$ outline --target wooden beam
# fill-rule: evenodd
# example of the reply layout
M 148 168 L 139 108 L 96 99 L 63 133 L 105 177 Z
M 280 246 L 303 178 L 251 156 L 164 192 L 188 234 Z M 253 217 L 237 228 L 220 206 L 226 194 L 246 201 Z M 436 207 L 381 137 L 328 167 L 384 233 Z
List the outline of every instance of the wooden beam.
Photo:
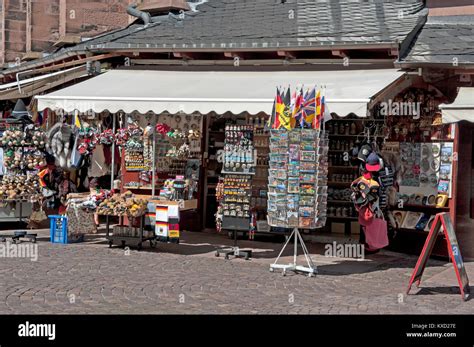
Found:
M 113 53 L 109 53 L 107 54 L 103 54 L 95 56 L 93 56 L 85 58 L 55 65 L 42 68 L 40 68 L 33 70 L 34 74 L 52 71 L 52 70 L 56 70 L 86 63 L 89 61 L 94 61 L 106 59 L 111 58 L 118 56 L 122 56 L 122 54 Z
M 464 70 L 455 70 L 454 73 L 458 75 L 474 75 L 474 68 L 467 68 Z
M 340 65 L 342 60 L 338 59 L 296 59 L 287 61 L 283 59 L 245 59 L 241 61 L 241 65 L 250 66 L 279 66 L 287 64 L 296 65 Z M 170 66 L 183 65 L 183 60 L 173 59 L 131 59 L 131 65 L 160 65 L 164 66 L 168 65 Z M 231 60 L 227 60 L 223 59 L 221 60 L 193 60 L 185 63 L 188 65 L 199 66 L 230 66 L 235 63 Z M 385 65 L 388 67 L 393 66 L 393 59 L 351 59 L 351 65 L 369 65 L 378 64 Z

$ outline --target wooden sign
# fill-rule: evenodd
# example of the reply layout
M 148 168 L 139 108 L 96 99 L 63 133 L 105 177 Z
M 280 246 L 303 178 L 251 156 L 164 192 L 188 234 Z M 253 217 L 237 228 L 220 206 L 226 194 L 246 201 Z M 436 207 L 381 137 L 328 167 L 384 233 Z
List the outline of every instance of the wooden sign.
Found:
M 435 218 L 426 240 L 420 256 L 418 260 L 410 280 L 407 292 L 407 295 L 411 289 L 413 283 L 416 282 L 417 287 L 419 287 L 423 273 L 434 246 L 441 227 L 443 227 L 443 232 L 446 238 L 449 256 L 453 264 L 463 300 L 467 300 L 469 296 L 470 292 L 469 282 L 462 258 L 456 235 L 449 215 L 448 213 L 438 213 Z

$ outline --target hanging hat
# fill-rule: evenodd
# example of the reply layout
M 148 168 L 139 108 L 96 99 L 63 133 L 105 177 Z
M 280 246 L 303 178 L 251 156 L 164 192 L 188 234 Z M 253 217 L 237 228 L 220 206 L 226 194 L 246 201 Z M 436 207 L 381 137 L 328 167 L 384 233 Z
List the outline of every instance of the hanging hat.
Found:
M 18 121 L 28 123 L 33 123 L 33 122 L 30 117 L 26 107 L 22 99 L 18 99 L 12 112 L 12 118 L 16 121 Z
M 360 148 L 357 156 L 361 161 L 366 162 L 368 157 L 372 152 L 372 146 L 367 144 L 364 145 L 360 147 L 362 148 Z
M 367 157 L 365 168 L 366 166 L 367 171 L 372 172 L 376 172 L 380 170 L 381 169 L 381 165 L 380 158 L 375 152 L 373 152 Z

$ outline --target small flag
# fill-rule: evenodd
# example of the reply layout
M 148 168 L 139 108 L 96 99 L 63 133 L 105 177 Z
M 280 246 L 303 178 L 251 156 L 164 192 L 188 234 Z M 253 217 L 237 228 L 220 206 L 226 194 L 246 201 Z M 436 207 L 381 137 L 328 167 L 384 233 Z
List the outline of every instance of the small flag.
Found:
M 273 129 L 278 129 L 281 127 L 281 123 L 280 120 L 285 108 L 279 89 L 277 89 L 276 103 L 275 108 L 275 114 L 273 126 Z
M 304 116 L 304 121 L 311 127 L 312 124 L 315 116 L 316 110 L 316 89 L 315 87 L 310 91 L 308 91 L 303 104 Z
M 79 113 L 77 112 L 75 112 L 74 117 L 75 115 L 75 119 L 74 123 L 76 127 L 80 129 L 81 127 L 82 129 L 82 125 L 81 122 L 79 118 Z
M 276 107 L 277 97 L 276 95 L 274 101 L 272 109 L 272 111 L 268 120 L 266 124 L 265 125 L 267 129 L 271 128 L 274 123 L 274 121 L 276 114 Z M 277 94 L 278 96 L 278 87 L 277 89 Z
M 315 116 L 313 122 L 313 128 L 316 129 L 320 129 L 320 125 L 321 107 L 321 94 L 319 90 L 318 91 L 316 97 L 316 111 Z

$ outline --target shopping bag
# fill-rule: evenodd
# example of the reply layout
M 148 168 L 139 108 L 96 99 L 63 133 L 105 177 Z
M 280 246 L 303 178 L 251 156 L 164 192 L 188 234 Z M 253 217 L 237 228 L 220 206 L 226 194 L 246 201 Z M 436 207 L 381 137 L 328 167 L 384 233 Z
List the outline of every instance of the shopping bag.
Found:
M 367 244 L 371 250 L 381 249 L 385 247 L 389 244 L 387 232 L 387 223 L 384 219 L 378 218 L 374 218 L 370 224 L 365 227 L 365 239 Z

